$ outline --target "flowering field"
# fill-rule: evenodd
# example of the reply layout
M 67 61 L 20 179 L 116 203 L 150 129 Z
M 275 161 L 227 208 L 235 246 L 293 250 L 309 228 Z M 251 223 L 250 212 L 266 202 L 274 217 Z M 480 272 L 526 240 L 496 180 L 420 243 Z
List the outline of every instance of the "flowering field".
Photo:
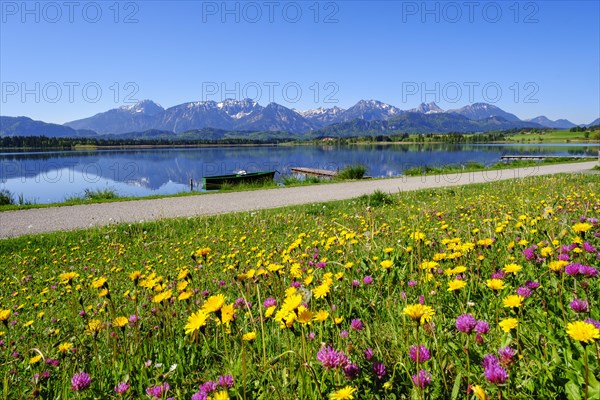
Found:
M 599 327 L 600 193 L 597 175 L 548 177 L 391 195 L 378 193 L 360 199 L 259 212 L 129 225 L 0 241 L 0 397 L 6 399 L 34 398 L 55 399 L 425 399 L 600 399 Z

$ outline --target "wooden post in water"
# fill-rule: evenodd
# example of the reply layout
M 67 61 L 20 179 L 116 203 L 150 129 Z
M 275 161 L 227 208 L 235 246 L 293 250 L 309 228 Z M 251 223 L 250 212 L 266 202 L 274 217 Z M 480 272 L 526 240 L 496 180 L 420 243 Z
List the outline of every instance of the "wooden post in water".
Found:
M 190 191 L 193 192 L 193 180 L 194 179 L 190 178 Z

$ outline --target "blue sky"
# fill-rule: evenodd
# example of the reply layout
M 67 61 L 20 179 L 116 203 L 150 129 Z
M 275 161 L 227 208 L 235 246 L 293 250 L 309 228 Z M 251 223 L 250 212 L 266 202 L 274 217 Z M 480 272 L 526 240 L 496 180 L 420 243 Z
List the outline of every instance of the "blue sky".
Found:
M 272 101 L 301 110 L 337 106 L 347 108 L 361 99 L 376 99 L 407 110 L 421 103 L 435 101 L 444 109 L 458 108 L 474 102 L 489 102 L 524 119 L 544 115 L 552 119 L 566 118 L 575 123 L 589 123 L 600 115 L 600 1 L 455 2 L 268 1 L 223 2 L 219 1 L 29 2 L 0 1 L 0 115 L 23 115 L 49 122 L 63 123 L 143 99 L 151 99 L 165 107 L 192 101 L 250 97 L 265 105 Z

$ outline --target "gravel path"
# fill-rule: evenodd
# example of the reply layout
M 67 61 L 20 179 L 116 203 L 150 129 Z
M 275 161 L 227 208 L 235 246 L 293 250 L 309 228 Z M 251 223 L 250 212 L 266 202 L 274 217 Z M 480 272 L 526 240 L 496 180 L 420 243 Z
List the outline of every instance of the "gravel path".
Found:
M 273 208 L 285 206 L 354 198 L 364 194 L 370 194 L 377 190 L 389 193 L 439 187 L 488 182 L 541 175 L 560 173 L 575 173 L 588 170 L 599 163 L 595 162 L 560 164 L 523 168 L 416 177 L 402 177 L 391 179 L 377 179 L 321 185 L 260 190 L 252 191 L 206 194 L 195 196 L 81 205 L 0 212 L 0 238 L 14 237 L 27 234 L 34 234 L 65 230 L 72 230 L 118 223 L 128 223 L 169 218 L 205 215 Z

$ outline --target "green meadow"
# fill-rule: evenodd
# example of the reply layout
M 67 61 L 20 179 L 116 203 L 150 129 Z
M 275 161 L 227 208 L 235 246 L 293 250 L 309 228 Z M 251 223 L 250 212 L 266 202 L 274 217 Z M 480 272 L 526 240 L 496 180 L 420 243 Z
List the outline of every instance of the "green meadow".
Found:
M 87 399 L 479 399 L 592 399 L 600 397 L 600 324 L 598 267 L 600 263 L 600 196 L 598 175 L 579 174 L 538 177 L 459 187 L 392 194 L 378 192 L 351 200 L 224 215 L 119 225 L 73 232 L 60 232 L 0 241 L 0 398 Z

